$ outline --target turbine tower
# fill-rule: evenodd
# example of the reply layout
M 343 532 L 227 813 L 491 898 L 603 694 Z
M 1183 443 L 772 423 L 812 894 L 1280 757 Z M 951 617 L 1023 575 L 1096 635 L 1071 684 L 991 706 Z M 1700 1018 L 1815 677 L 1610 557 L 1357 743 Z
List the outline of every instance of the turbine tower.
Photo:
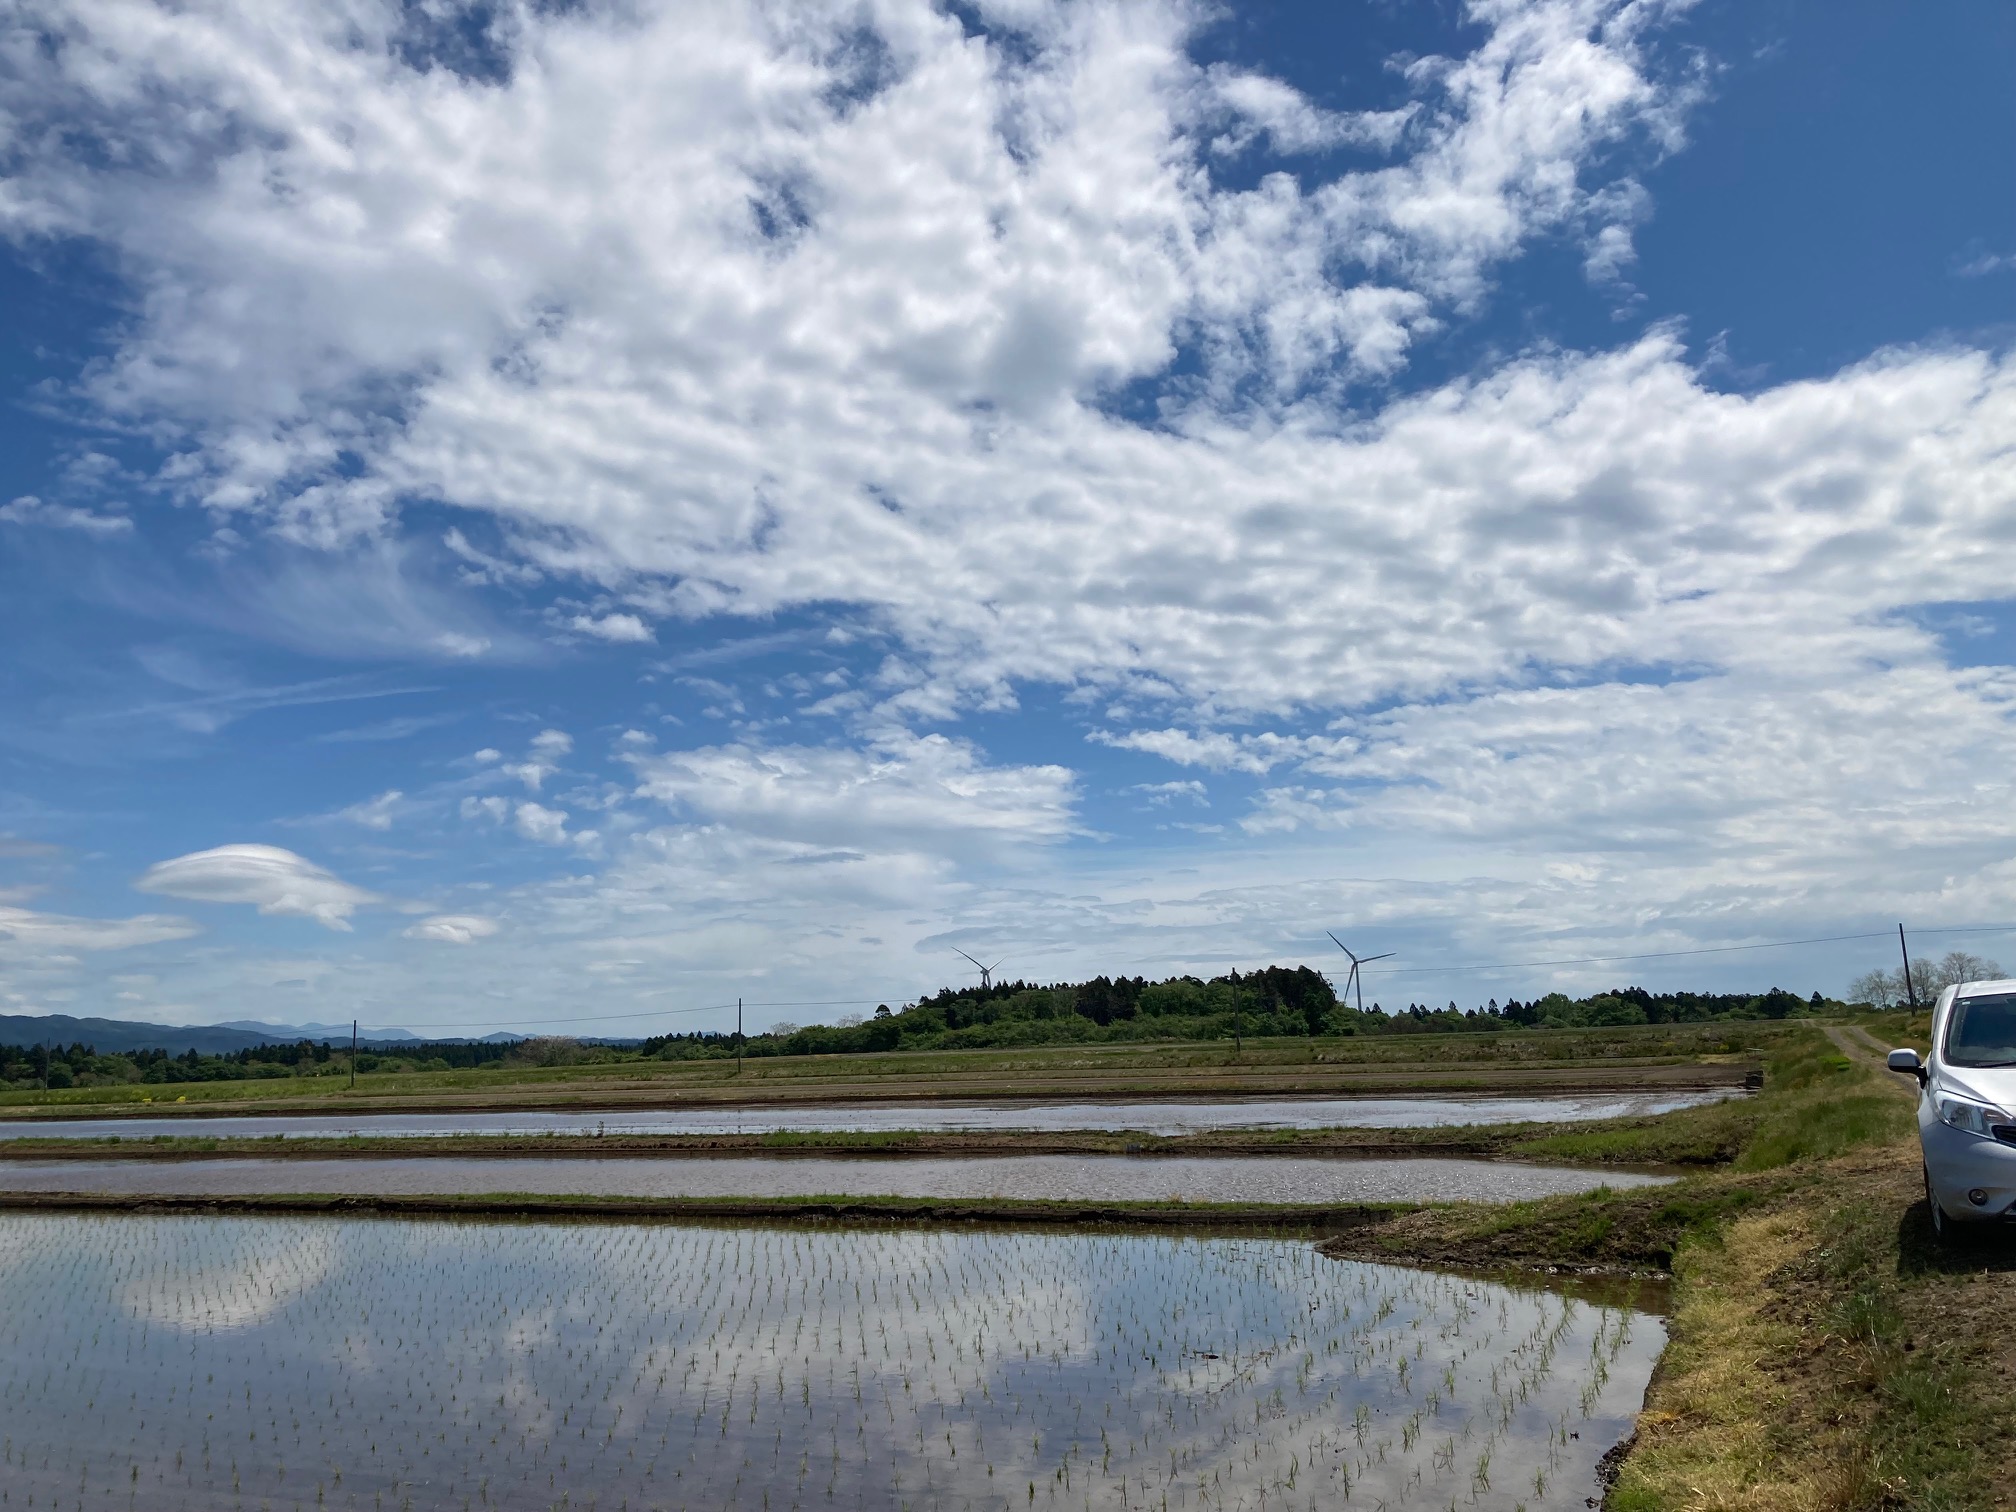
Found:
M 1396 952 L 1389 952 L 1362 958 L 1357 956 L 1333 934 L 1326 931 L 1327 936 L 1348 956 L 1351 962 L 1344 989 L 1347 1004 L 1355 990 L 1357 1010 L 1363 1011 L 1361 966 L 1377 960 L 1391 958 Z
M 954 946 L 955 951 L 979 969 L 982 979 L 981 983 L 983 991 L 991 990 L 991 974 L 1003 961 L 998 960 L 990 966 L 982 963 L 976 958 Z

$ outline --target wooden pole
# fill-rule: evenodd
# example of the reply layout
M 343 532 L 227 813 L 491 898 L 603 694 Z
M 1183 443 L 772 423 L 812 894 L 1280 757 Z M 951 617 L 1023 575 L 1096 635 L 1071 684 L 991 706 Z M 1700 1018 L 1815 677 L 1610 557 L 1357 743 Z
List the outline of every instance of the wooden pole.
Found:
M 738 1077 L 742 1074 L 743 1066 L 743 1000 L 738 995 L 737 1008 L 737 1058 L 736 1073 Z
M 352 1054 L 350 1060 L 350 1086 L 353 1090 L 356 1085 L 358 1045 L 358 1021 L 353 1018 L 353 1031 Z
M 1898 928 L 1900 947 L 1903 959 L 1903 968 L 1908 1001 L 1911 1009 L 1915 1012 L 1918 1006 L 1905 936 L 1904 927 L 1900 922 Z

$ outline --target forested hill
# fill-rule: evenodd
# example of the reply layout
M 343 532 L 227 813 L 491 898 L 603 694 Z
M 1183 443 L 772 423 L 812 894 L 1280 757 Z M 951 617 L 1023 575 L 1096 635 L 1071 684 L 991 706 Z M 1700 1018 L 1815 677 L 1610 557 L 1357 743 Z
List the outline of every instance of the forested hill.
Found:
M 274 1035 L 237 1028 L 214 1026 L 172 1026 L 90 1017 L 79 1018 L 66 1015 L 0 1015 L 0 1043 L 17 1046 L 87 1044 L 109 1053 L 159 1049 L 178 1055 L 192 1050 L 205 1055 L 226 1054 L 274 1043 Z

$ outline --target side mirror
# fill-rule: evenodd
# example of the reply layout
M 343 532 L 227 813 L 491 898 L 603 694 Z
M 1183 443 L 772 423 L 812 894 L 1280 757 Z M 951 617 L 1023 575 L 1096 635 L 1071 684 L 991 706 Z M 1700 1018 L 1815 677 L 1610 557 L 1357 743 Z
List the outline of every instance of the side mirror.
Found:
M 1914 1076 L 1922 1087 L 1928 1081 L 1928 1074 L 1917 1051 L 1907 1048 L 1900 1048 L 1889 1051 L 1886 1064 L 1890 1071 Z

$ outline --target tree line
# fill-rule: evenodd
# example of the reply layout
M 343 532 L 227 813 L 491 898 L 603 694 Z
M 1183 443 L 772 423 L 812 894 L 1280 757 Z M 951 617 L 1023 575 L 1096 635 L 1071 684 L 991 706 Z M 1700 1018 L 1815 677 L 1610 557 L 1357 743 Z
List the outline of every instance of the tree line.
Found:
M 1390 1011 L 1377 1002 L 1362 1010 L 1340 1000 L 1327 977 L 1307 967 L 1277 967 L 1204 979 L 1189 975 L 1158 980 L 1100 976 L 1084 982 L 1039 985 L 1020 980 L 983 987 L 947 988 L 900 1009 L 879 1006 L 872 1017 L 845 1018 L 832 1025 L 777 1024 L 739 1046 L 745 1056 L 864 1053 L 902 1049 L 949 1049 L 1160 1040 L 1420 1034 L 1784 1018 L 1845 1007 L 1816 993 L 1805 999 L 1776 987 L 1765 993 L 1656 993 L 1628 986 L 1574 1000 L 1563 994 L 1463 1008 L 1412 1003 Z M 643 1053 L 667 1059 L 710 1058 L 735 1052 L 733 1036 L 700 1033 L 659 1036 L 644 1042 Z
M 1894 970 L 1874 970 L 1856 979 L 1850 989 L 1850 999 L 1884 1009 L 1908 1006 L 1914 999 L 1920 1007 L 1932 1007 L 1947 986 L 1969 982 L 1998 980 L 2004 977 L 2003 967 L 1988 958 L 1957 950 L 1936 961 L 1913 961 L 1908 981 L 1902 963 Z
M 1031 1046 L 1050 1044 L 1479 1032 L 1789 1018 L 1847 1007 L 1816 992 L 1806 999 L 1778 988 L 1758 993 L 1653 992 L 1631 985 L 1575 999 L 1560 993 L 1464 1008 L 1411 1002 L 1391 1010 L 1376 1002 L 1362 1010 L 1339 998 L 1328 977 L 1305 966 L 1268 968 L 1207 978 L 1096 977 L 1086 981 L 1037 984 L 1020 980 L 983 987 L 946 987 L 918 1002 L 824 1025 L 773 1024 L 767 1032 L 742 1037 L 717 1031 L 662 1035 L 623 1045 L 550 1036 L 509 1043 L 432 1042 L 362 1051 L 355 1062 L 358 1073 L 537 1068 L 641 1059 L 680 1060 Z M 349 1047 L 307 1040 L 211 1055 L 150 1050 L 99 1054 L 90 1046 L 0 1046 L 0 1085 L 20 1089 L 350 1075 Z M 1922 978 L 1927 986 L 1956 960 L 1951 955 Z M 1857 1001 L 1883 1003 L 1882 997 L 1858 992 Z
M 178 1055 L 154 1048 L 100 1054 L 87 1043 L 49 1046 L 0 1045 L 0 1084 L 16 1089 L 135 1084 L 151 1085 L 324 1076 L 349 1076 L 352 1067 L 349 1046 L 304 1040 L 250 1047 L 233 1052 L 203 1055 L 192 1049 Z M 504 1060 L 516 1045 L 420 1042 L 411 1049 L 361 1051 L 356 1058 L 356 1071 L 425 1071 L 467 1068 Z

